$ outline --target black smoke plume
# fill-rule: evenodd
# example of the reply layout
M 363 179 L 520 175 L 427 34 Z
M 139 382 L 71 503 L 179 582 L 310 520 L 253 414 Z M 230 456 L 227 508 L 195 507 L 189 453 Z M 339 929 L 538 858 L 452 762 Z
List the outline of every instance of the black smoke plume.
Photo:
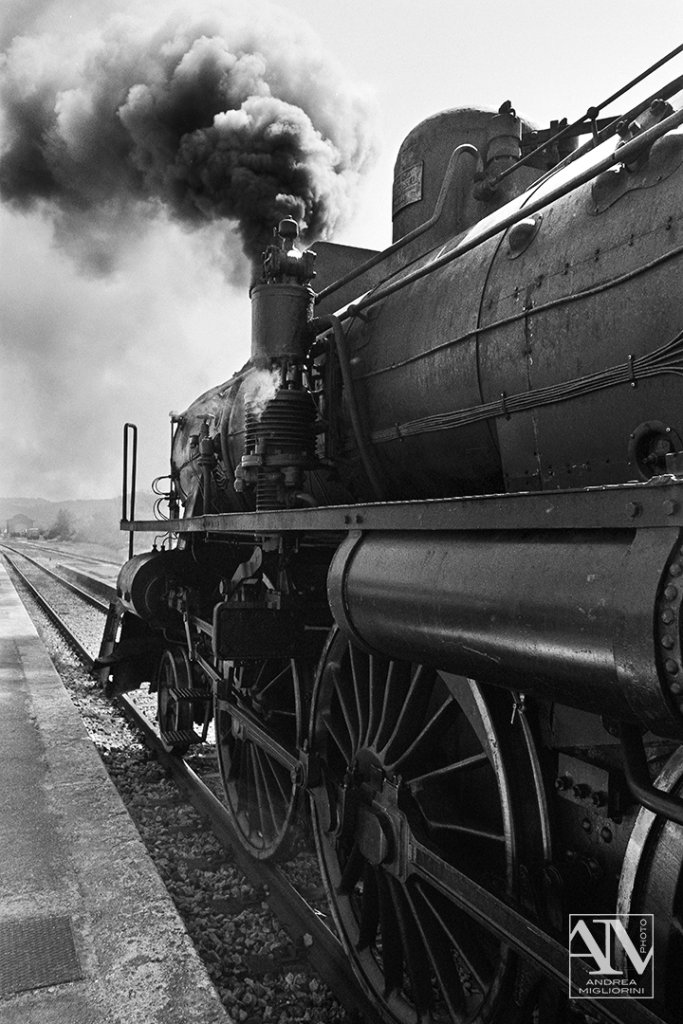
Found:
M 268 242 L 275 222 L 288 214 L 300 221 L 305 240 L 328 237 L 349 211 L 351 193 L 373 150 L 367 103 L 349 89 L 335 65 L 320 54 L 319 41 L 282 11 L 276 19 L 271 7 L 261 19 L 253 6 L 247 22 L 214 10 L 202 15 L 175 14 L 156 26 L 127 15 L 114 15 L 96 30 L 81 34 L 24 32 L 11 38 L 0 67 L 0 103 L 3 111 L 5 147 L 0 158 L 0 197 L 21 209 L 44 208 L 53 216 L 59 239 L 94 269 L 107 270 L 127 237 L 154 215 L 165 214 L 193 226 L 223 218 L 236 223 L 246 254 L 254 260 Z

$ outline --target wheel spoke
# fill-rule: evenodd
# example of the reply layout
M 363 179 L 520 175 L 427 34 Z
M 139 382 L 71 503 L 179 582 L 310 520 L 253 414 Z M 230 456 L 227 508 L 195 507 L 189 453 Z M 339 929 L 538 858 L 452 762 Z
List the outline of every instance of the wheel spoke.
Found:
M 368 696 L 369 712 L 366 732 L 361 741 L 365 746 L 369 743 L 372 737 L 378 730 L 384 704 L 385 689 L 383 685 L 383 677 L 382 666 L 377 657 L 370 655 L 368 662 Z
M 379 753 L 382 759 L 387 765 L 401 761 L 408 756 L 412 746 L 418 740 L 411 740 L 420 724 L 424 720 L 432 695 L 434 680 L 434 672 L 418 665 L 409 681 L 407 690 L 400 705 L 392 731 Z M 399 751 L 398 761 L 392 751 Z
M 294 711 L 276 709 L 272 709 L 268 714 L 271 719 L 276 717 L 280 719 L 295 721 L 298 719 L 298 714 Z
M 422 719 L 431 694 L 431 687 L 424 682 L 425 675 L 433 676 L 432 672 L 423 666 L 418 666 L 411 674 L 408 668 L 397 662 L 391 662 L 391 671 L 388 678 L 392 686 L 400 686 L 403 691 L 401 702 L 398 706 L 394 721 L 390 742 L 400 735 L 406 721 L 411 721 L 414 728 L 416 716 Z
M 261 699 L 272 690 L 275 686 L 289 675 L 291 671 L 291 666 L 288 664 L 263 686 L 254 685 L 254 690 Z M 262 675 L 264 671 L 263 667 L 260 674 Z
M 440 897 L 434 892 L 423 886 L 418 886 L 421 897 L 447 941 L 456 951 L 470 975 L 475 979 L 481 991 L 485 991 L 492 966 L 478 940 L 478 929 L 474 922 L 467 918 L 452 904 L 447 903 L 445 897 Z M 444 912 L 437 907 L 440 901 L 448 911 L 448 921 Z
M 432 908 L 417 889 L 412 893 L 406 888 L 406 898 L 410 903 L 413 916 L 423 944 L 431 963 L 436 981 L 447 1008 L 453 1018 L 462 1010 L 465 1004 L 465 990 L 454 964 L 452 939 L 439 917 L 433 913 Z
M 387 880 L 396 910 L 396 916 L 404 952 L 404 958 L 410 980 L 414 1003 L 419 1017 L 427 1012 L 432 1002 L 430 978 L 430 967 L 423 941 L 410 904 L 402 887 L 396 880 L 389 876 Z
M 266 765 L 269 770 L 277 788 L 280 796 L 281 802 L 285 808 L 291 796 L 291 782 L 289 775 L 281 765 L 270 757 L 266 757 Z M 285 784 L 282 783 L 284 778 Z
M 448 822 L 440 822 L 435 820 L 427 819 L 427 824 L 430 831 L 447 831 L 454 832 L 474 838 L 487 840 L 498 843 L 505 843 L 506 837 L 503 833 L 499 833 L 452 821 Z
M 351 740 L 347 733 L 343 734 L 331 712 L 323 716 L 324 723 L 331 737 L 334 741 L 342 756 L 347 762 L 351 762 L 353 755 L 353 748 Z
M 484 752 L 459 760 L 443 767 L 412 777 L 407 781 L 410 787 L 417 787 L 427 781 L 434 781 L 445 776 L 468 768 L 477 767 L 488 763 L 488 757 Z
M 421 746 L 425 745 L 425 741 L 432 741 L 432 735 L 435 730 L 440 727 L 443 721 L 452 711 L 451 705 L 445 702 L 439 706 L 432 716 L 426 723 L 415 738 L 409 745 L 391 764 L 391 770 L 395 771 L 417 753 Z
M 358 725 L 357 731 L 358 745 L 362 743 L 367 731 L 369 720 L 369 703 L 367 661 L 359 656 L 352 647 L 350 653 L 350 664 L 353 683 L 353 692 L 355 696 Z
M 394 729 L 395 723 L 400 715 L 400 711 L 406 698 L 410 683 L 410 668 L 406 663 L 391 661 L 388 667 L 385 683 L 385 695 L 380 723 L 373 739 L 373 746 L 380 751 L 390 740 Z
M 329 666 L 330 673 L 334 680 L 334 692 L 343 716 L 349 738 L 351 742 L 351 750 L 357 750 L 359 735 L 356 704 L 352 697 L 353 704 L 350 704 L 348 690 L 344 687 L 339 685 L 339 670 L 338 666 L 333 664 Z
M 254 769 L 254 778 L 257 797 L 259 817 L 261 824 L 261 831 L 266 841 L 271 838 L 274 830 L 275 818 L 272 805 L 269 798 L 269 792 L 264 773 L 261 752 L 254 744 L 250 744 Z

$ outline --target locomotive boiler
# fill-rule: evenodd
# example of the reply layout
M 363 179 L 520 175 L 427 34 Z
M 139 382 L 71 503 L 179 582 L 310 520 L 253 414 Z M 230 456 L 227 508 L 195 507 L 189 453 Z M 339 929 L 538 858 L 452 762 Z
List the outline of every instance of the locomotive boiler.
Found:
M 401 146 L 394 173 L 394 243 L 382 253 L 323 243 L 302 253 L 293 220 L 281 221 L 252 285 L 252 353 L 246 367 L 173 418 L 167 545 L 132 556 L 121 571 L 100 654 L 101 679 L 112 694 L 149 682 L 158 695 L 159 725 L 166 746 L 181 751 L 205 738 L 212 718 L 226 802 L 239 840 L 257 859 L 285 856 L 298 807 L 306 805 L 335 922 L 360 984 L 383 1021 L 492 1022 L 567 1020 L 567 992 L 589 999 L 591 1013 L 613 1022 L 675 1021 L 683 999 L 683 654 L 680 641 L 683 588 L 683 319 L 681 300 L 683 139 L 678 79 L 615 119 L 600 120 L 597 107 L 578 123 L 536 130 L 511 108 L 450 110 L 419 125 Z M 612 991 L 598 986 L 588 944 L 568 962 L 569 916 L 619 922 L 631 939 L 614 952 Z M 643 920 L 652 920 L 655 959 L 627 960 Z M 124 498 L 124 530 L 159 534 L 159 522 L 136 521 Z

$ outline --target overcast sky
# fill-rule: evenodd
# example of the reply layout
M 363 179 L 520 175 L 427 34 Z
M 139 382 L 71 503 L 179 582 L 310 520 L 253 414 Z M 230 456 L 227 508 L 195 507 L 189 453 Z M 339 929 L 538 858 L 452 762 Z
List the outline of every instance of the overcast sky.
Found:
M 0 83 L 6 111 L 4 201 L 0 205 L 0 427 L 0 496 L 41 496 L 53 499 L 110 497 L 120 492 L 120 427 L 127 419 L 140 425 L 140 485 L 168 469 L 168 415 L 239 368 L 249 353 L 248 267 L 229 215 L 238 199 L 221 194 L 203 221 L 205 194 L 179 198 L 159 168 L 147 102 L 163 76 L 164 24 L 174 4 L 1 0 L 0 39 L 7 56 L 0 66 Z M 250 64 L 255 93 L 302 108 L 300 137 L 328 190 L 328 200 L 306 214 L 317 230 L 349 244 L 381 249 L 390 242 L 391 173 L 398 145 L 415 124 L 439 110 L 462 105 L 497 107 L 508 98 L 520 114 L 542 125 L 555 117 L 576 118 L 673 48 L 683 39 L 683 6 L 679 0 L 652 3 L 583 1 L 561 4 L 523 0 L 474 4 L 440 0 L 285 0 L 267 5 L 249 0 L 249 34 L 266 52 L 272 76 L 260 79 Z M 113 113 L 136 136 L 138 172 L 145 157 L 145 187 L 130 200 L 120 197 L 129 181 L 104 129 L 107 89 L 100 82 L 120 76 L 126 85 L 126 109 Z M 39 97 L 41 117 L 52 116 L 49 151 L 60 159 L 54 131 L 63 132 L 58 145 L 70 147 L 65 198 L 45 186 L 44 158 L 29 143 L 38 115 L 28 96 Z M 204 8 L 219 14 L 229 36 L 244 4 L 188 1 L 180 6 L 186 23 L 200 24 Z M 115 11 L 145 11 L 144 31 L 113 34 L 109 22 Z M 330 184 L 327 160 L 331 145 L 345 156 L 342 180 Z M 658 75 L 658 82 L 683 74 L 680 56 Z M 225 41 L 228 50 L 244 45 L 244 25 Z M 89 75 L 101 85 L 85 99 L 80 77 Z M 613 113 L 654 89 L 648 84 L 615 106 Z M 19 140 L 17 110 L 27 119 Z

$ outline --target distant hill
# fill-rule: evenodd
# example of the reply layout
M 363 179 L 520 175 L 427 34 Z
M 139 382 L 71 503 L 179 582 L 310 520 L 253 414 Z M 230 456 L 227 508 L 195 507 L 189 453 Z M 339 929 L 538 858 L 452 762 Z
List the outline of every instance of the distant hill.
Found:
M 0 528 L 4 530 L 7 519 L 20 513 L 30 517 L 41 530 L 47 531 L 55 525 L 61 512 L 63 520 L 65 513 L 72 530 L 74 540 L 100 545 L 115 551 L 127 544 L 127 536 L 120 531 L 121 498 L 54 501 L 37 498 L 19 498 L 0 498 Z M 155 496 L 150 493 L 137 492 L 135 515 L 137 519 L 152 519 Z M 160 522 L 160 533 L 163 528 Z

